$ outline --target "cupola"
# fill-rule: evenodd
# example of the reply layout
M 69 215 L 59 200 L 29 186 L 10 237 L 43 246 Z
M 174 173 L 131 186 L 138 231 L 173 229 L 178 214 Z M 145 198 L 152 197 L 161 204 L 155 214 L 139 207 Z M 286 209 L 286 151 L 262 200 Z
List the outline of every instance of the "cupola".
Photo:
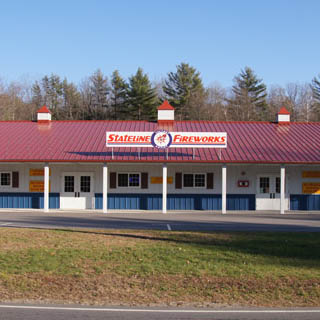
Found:
M 277 115 L 277 122 L 280 123 L 286 123 L 290 122 L 290 113 L 285 107 L 281 107 L 281 108 Z
M 41 107 L 37 112 L 37 121 L 40 122 L 47 122 L 51 121 L 51 113 L 45 105 Z
M 158 107 L 158 123 L 161 124 L 173 124 L 174 120 L 174 111 L 175 109 L 171 106 L 167 100 L 165 100 L 162 104 L 162 105 Z

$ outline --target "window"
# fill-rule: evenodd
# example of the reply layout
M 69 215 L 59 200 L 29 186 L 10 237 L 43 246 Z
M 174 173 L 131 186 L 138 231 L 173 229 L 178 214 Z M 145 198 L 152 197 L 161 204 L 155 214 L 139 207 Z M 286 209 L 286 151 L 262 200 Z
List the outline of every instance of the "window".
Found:
M 74 192 L 74 176 L 65 176 L 64 179 L 64 192 Z
M 183 177 L 183 186 L 186 187 L 205 187 L 205 174 L 184 174 Z
M 118 174 L 118 186 L 121 187 L 128 187 L 128 174 Z
M 140 187 L 140 173 L 119 173 L 118 176 L 118 187 Z
M 11 186 L 11 173 L 7 172 L 2 172 L 0 176 L 0 185 L 3 186 Z
M 183 178 L 184 183 L 184 187 L 193 187 L 193 174 L 184 174 L 184 180 Z
M 280 177 L 276 177 L 276 193 L 280 193 Z
M 260 193 L 269 193 L 270 188 L 269 183 L 269 177 L 260 177 L 260 185 L 259 187 Z
M 80 192 L 90 192 L 90 185 L 91 177 L 89 176 L 81 176 L 80 181 Z
M 203 174 L 196 174 L 194 175 L 195 187 L 205 187 L 205 175 Z
M 138 174 L 129 174 L 129 186 L 132 187 L 139 187 L 140 183 L 140 175 Z

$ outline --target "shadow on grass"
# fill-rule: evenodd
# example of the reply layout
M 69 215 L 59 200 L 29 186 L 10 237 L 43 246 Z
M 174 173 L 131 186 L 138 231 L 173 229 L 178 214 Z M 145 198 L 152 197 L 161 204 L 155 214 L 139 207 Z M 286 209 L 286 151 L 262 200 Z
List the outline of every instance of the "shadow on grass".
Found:
M 320 233 L 316 232 L 305 232 L 301 233 L 287 232 L 250 232 L 228 231 L 197 231 L 193 232 L 187 231 L 179 231 L 173 232 L 156 230 L 131 230 L 123 233 L 88 230 L 59 228 L 27 227 L 31 229 L 42 230 L 53 230 L 61 232 L 73 233 L 88 234 L 143 240 L 156 241 L 181 245 L 190 245 L 200 249 L 203 248 L 216 250 L 218 248 L 241 253 L 279 258 L 283 258 L 296 259 L 289 264 L 302 266 L 305 260 L 312 261 L 312 265 L 320 265 Z M 17 228 L 15 225 L 10 228 Z M 151 234 L 141 234 L 143 232 Z
M 24 224 L 35 229 L 60 230 L 66 232 L 74 232 L 86 234 L 96 234 L 117 237 L 166 242 L 170 243 L 191 245 L 197 248 L 220 248 L 226 250 L 260 256 L 299 259 L 302 265 L 304 260 L 308 260 L 308 265 L 312 259 L 312 264 L 320 266 L 320 238 L 319 215 L 308 216 L 316 222 L 305 223 L 305 214 L 295 218 L 298 221 L 291 224 L 287 216 L 278 221 L 273 219 L 265 221 L 256 217 L 254 220 L 232 221 L 232 215 L 225 217 L 223 221 L 210 217 L 206 220 L 194 221 L 179 220 L 179 218 L 150 218 L 142 216 L 141 218 L 128 217 L 97 216 L 93 217 L 85 216 L 53 216 L 43 215 L 33 216 L 25 214 L 17 220 L 7 217 L 1 220 L 2 224 L 12 223 L 14 228 L 19 224 Z M 174 232 L 169 232 L 166 227 L 169 223 Z M 121 234 L 110 230 L 122 230 Z M 98 232 L 89 229 L 96 229 L 103 230 Z M 268 215 L 261 215 L 262 218 L 269 217 Z M 291 261 L 287 263 L 295 264 Z

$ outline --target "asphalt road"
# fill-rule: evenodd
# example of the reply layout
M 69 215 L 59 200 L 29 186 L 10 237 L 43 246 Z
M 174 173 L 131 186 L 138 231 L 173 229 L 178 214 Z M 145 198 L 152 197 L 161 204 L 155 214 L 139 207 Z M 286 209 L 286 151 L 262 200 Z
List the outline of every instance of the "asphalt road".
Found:
M 0 227 L 22 227 L 45 228 L 86 228 L 109 229 L 145 229 L 183 231 L 275 231 L 298 232 L 320 232 L 320 212 L 304 213 L 287 213 L 283 215 L 273 212 L 241 212 L 223 214 L 210 212 L 179 212 L 164 214 L 157 212 L 115 212 L 104 214 L 98 211 L 85 211 L 81 212 L 73 211 L 52 211 L 48 213 L 38 210 L 14 210 L 6 211 L 0 210 Z
M 163 320 L 175 320 L 200 319 L 223 320 L 289 320 L 318 320 L 320 316 L 320 309 L 285 309 L 281 310 L 269 309 L 224 309 L 210 310 L 160 309 L 137 309 L 115 308 L 95 308 L 40 306 L 8 306 L 0 305 L 0 320 L 15 320 L 19 319 L 28 320 L 63 320 L 67 319 L 88 320 L 95 320 L 110 319 L 115 320 L 119 319 L 124 320 L 128 319 L 133 320 L 148 320 L 152 319 Z

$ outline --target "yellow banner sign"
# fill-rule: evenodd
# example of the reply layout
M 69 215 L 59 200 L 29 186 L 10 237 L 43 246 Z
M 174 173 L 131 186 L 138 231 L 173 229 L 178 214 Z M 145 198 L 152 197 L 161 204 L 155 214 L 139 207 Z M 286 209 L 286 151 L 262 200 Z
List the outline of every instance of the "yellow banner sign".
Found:
M 303 171 L 302 173 L 302 177 L 305 178 L 320 178 L 320 171 Z
M 161 177 L 151 177 L 151 184 L 162 184 L 163 180 L 163 178 Z M 168 184 L 172 184 L 173 182 L 173 177 L 167 177 L 167 182 Z
M 44 169 L 30 169 L 29 172 L 29 176 L 44 176 Z M 51 169 L 49 169 L 49 174 L 51 177 Z
M 302 186 L 302 193 L 305 194 L 320 194 L 320 183 L 303 183 Z
M 29 183 L 29 191 L 32 192 L 44 192 L 44 181 L 36 180 L 31 180 Z M 51 185 L 49 182 L 49 192 L 51 189 Z

